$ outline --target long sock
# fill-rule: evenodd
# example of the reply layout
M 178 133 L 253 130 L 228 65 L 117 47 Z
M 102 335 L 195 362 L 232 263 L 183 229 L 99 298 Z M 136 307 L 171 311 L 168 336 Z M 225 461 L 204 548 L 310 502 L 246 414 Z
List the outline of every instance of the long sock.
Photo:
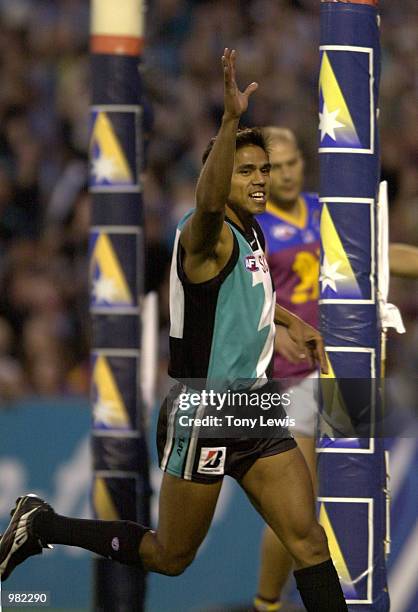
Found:
M 337 573 L 331 559 L 322 563 L 295 571 L 294 573 L 297 585 L 299 591 L 303 602 L 308 612 L 347 612 L 348 610 L 343 594 Z
M 39 537 L 44 544 L 60 544 L 79 547 L 128 565 L 141 565 L 141 560 L 139 553 L 139 546 L 144 535 L 149 529 L 131 521 L 107 521 L 76 519 L 63 516 L 48 511 L 38 513 L 33 519 L 30 530 Z

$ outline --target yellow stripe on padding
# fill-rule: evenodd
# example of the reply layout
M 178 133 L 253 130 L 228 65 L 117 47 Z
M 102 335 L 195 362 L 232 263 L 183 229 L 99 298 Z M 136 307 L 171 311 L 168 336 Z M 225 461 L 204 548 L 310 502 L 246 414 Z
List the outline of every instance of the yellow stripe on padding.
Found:
M 328 207 L 325 203 L 322 209 L 320 225 L 320 232 L 323 245 L 324 257 L 323 268 L 321 271 L 322 288 L 325 289 L 328 284 L 331 288 L 334 284 L 334 293 L 338 294 L 341 290 L 345 293 L 349 292 L 353 297 L 361 297 L 361 292 L 349 258 L 346 253 L 342 242 L 336 228 Z M 324 269 L 325 263 L 334 270 L 335 278 L 334 283 L 324 277 L 325 271 Z
M 342 582 L 346 585 L 353 585 L 353 581 L 349 571 L 339 544 L 336 535 L 325 507 L 325 504 L 322 502 L 320 507 L 319 520 L 325 531 L 328 539 L 328 544 L 331 556 L 338 574 Z
M 97 515 L 100 520 L 120 520 L 120 517 L 114 504 L 110 493 L 104 479 L 99 477 L 95 477 L 93 495 L 94 505 Z
M 93 413 L 95 422 L 104 423 L 107 427 L 122 428 L 129 428 L 130 422 L 126 406 L 111 369 L 108 360 L 103 356 L 99 356 L 96 360 L 93 370 L 93 381 L 96 387 L 98 397 L 93 407 Z

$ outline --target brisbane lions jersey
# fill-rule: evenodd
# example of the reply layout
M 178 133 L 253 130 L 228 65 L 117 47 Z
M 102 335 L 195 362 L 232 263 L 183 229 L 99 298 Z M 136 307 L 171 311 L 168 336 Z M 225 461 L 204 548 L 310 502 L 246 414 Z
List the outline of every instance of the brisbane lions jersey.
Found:
M 261 214 L 257 218 L 265 236 L 269 267 L 275 284 L 277 302 L 316 328 L 318 327 L 319 265 L 319 239 L 320 205 L 317 194 L 307 193 L 302 193 L 300 197 L 302 206 L 298 217 L 293 216 L 269 202 L 265 213 Z M 274 361 L 274 378 L 304 377 L 313 371 L 306 360 L 296 364 L 292 364 L 276 353 Z

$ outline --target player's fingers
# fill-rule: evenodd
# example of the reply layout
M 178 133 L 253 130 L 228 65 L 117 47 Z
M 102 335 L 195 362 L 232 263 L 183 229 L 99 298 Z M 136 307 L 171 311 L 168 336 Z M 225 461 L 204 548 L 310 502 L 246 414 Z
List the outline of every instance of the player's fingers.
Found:
M 230 70 L 229 69 L 229 54 L 228 56 L 229 51 L 228 48 L 225 48 L 224 53 L 221 59 L 225 78 L 230 75 L 229 74 Z
M 297 344 L 291 340 L 289 339 L 288 343 L 286 345 L 285 349 L 290 358 L 291 362 L 294 363 L 299 363 L 303 357 L 301 357 L 301 353 Z
M 301 332 L 292 338 L 296 344 L 298 353 L 299 359 L 302 359 L 306 358 L 306 350 L 304 337 L 302 332 Z
M 298 364 L 300 361 L 299 354 L 297 350 L 296 351 L 292 351 L 285 348 L 281 348 L 280 353 L 286 360 L 293 364 Z
M 310 367 L 314 368 L 316 361 L 316 354 L 315 347 L 308 343 L 307 345 L 306 358 Z
M 235 80 L 235 72 L 236 54 L 236 50 L 234 49 L 232 49 L 229 56 L 231 73 L 232 78 Z
M 253 82 L 249 85 L 248 85 L 244 92 L 245 97 L 249 97 L 252 93 L 256 91 L 258 87 L 258 83 L 254 82 Z
M 322 338 L 316 338 L 315 341 L 315 349 L 317 360 L 320 366 L 321 372 L 324 374 L 328 374 L 328 364 L 325 350 Z

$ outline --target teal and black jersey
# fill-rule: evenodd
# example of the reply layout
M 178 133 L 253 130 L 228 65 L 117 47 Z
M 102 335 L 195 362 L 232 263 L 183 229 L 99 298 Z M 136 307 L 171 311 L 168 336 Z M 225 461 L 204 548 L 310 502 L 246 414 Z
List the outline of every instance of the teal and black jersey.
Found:
M 220 386 L 233 389 L 242 387 L 242 381 L 254 380 L 265 381 L 267 377 L 267 370 L 272 358 L 275 332 L 274 321 L 275 294 L 270 273 L 264 253 L 264 237 L 255 219 L 249 236 L 228 218 L 225 219 L 233 235 L 233 249 L 230 259 L 218 276 L 203 283 L 191 283 L 185 275 L 182 264 L 184 252 L 179 240 L 181 230 L 193 211 L 189 211 L 178 224 L 173 252 L 170 279 L 170 359 L 169 374 L 179 380 L 204 379 L 207 385 Z

